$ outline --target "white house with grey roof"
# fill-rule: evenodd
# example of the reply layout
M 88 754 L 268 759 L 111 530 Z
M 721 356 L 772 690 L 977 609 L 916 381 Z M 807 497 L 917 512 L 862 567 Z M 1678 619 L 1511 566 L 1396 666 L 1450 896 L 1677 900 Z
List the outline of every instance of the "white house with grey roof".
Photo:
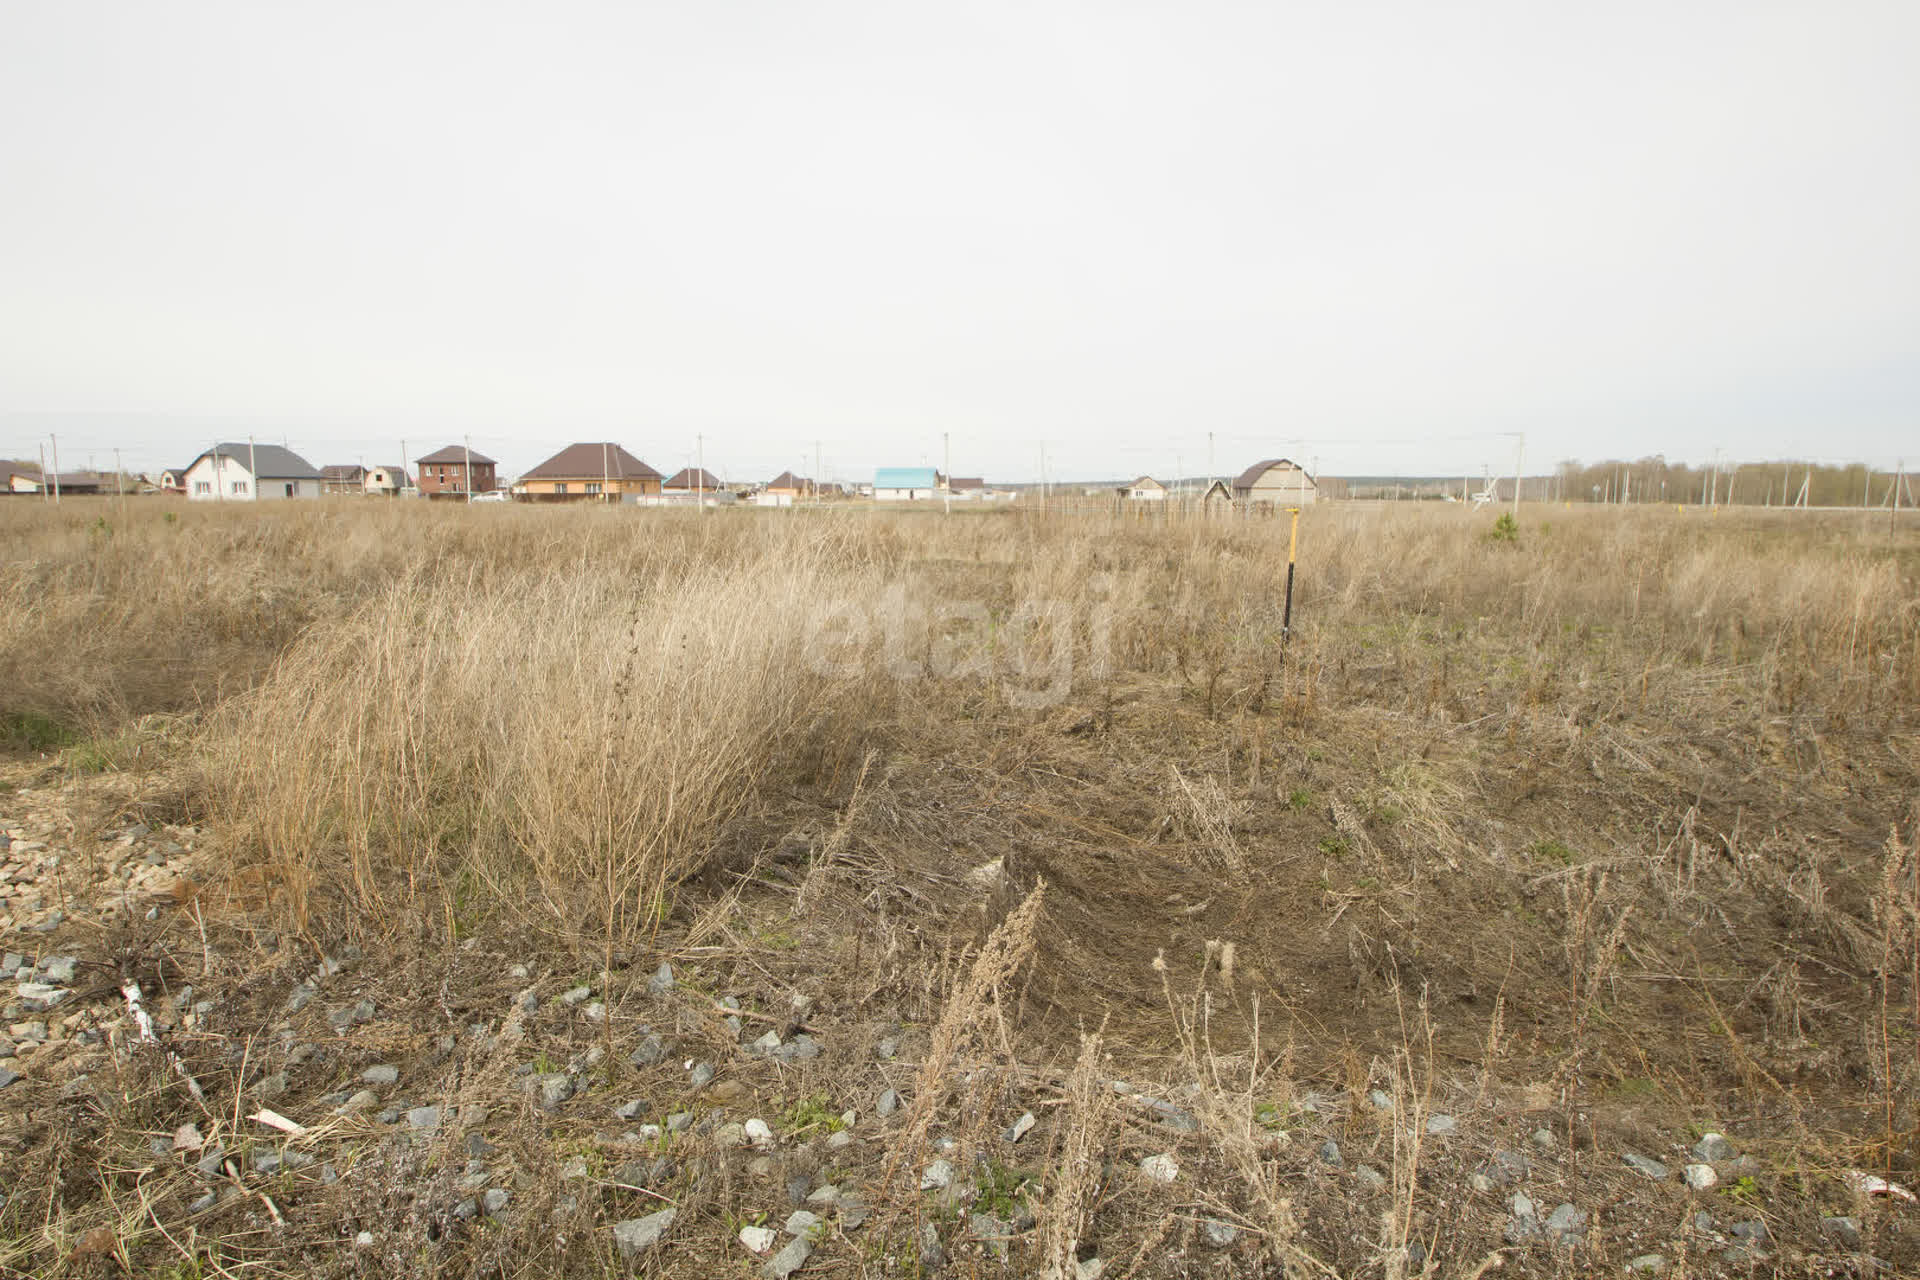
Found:
M 241 442 L 217 444 L 197 457 L 184 474 L 181 487 L 191 501 L 250 501 L 321 497 L 323 480 L 321 471 L 283 446 Z

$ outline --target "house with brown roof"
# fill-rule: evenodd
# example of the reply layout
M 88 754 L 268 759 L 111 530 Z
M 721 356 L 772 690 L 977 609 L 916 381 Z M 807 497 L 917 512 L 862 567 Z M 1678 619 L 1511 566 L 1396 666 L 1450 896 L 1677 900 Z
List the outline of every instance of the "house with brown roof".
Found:
M 1286 507 L 1306 505 L 1315 501 L 1318 495 L 1315 483 L 1302 467 L 1288 459 L 1281 458 L 1261 461 L 1248 468 L 1231 483 L 1234 501 Z
M 713 495 L 727 487 L 712 473 L 702 468 L 684 468 L 662 483 L 662 492 L 669 495 Z
M 322 492 L 326 496 L 341 495 L 361 496 L 365 491 L 366 468 L 357 464 L 337 464 L 321 466 Z
M 29 465 L 8 464 L 0 468 L 0 478 L 4 479 L 5 488 L 0 492 L 33 494 L 43 492 L 43 477 L 38 469 Z
M 1120 486 L 1118 491 L 1121 497 L 1134 501 L 1165 501 L 1168 495 L 1167 486 L 1147 474 L 1139 477 L 1128 485 Z
M 523 475 L 514 487 L 515 494 L 531 501 L 619 501 L 661 494 L 662 474 L 618 445 L 610 442 L 572 444 Z
M 419 491 L 427 498 L 467 498 L 472 495 L 492 492 L 497 487 L 496 464 L 494 460 L 463 445 L 450 445 L 416 459 Z

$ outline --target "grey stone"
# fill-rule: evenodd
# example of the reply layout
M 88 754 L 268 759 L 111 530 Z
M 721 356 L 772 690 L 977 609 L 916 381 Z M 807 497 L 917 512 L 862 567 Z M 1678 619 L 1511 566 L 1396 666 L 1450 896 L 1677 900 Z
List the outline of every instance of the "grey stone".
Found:
M 1377 1110 L 1389 1112 L 1395 1110 L 1394 1100 L 1390 1095 L 1380 1089 L 1375 1089 L 1369 1092 L 1369 1100 L 1372 1106 Z
M 1664 1271 L 1667 1265 L 1667 1259 L 1662 1254 L 1643 1254 L 1632 1258 L 1627 1264 L 1628 1270 L 1640 1274 L 1658 1274 Z
M 1388 1184 L 1388 1179 L 1378 1170 L 1369 1165 L 1362 1164 L 1356 1167 L 1354 1172 L 1356 1180 L 1371 1190 L 1376 1191 L 1385 1190 Z
M 1849 1250 L 1857 1250 L 1863 1241 L 1859 1220 L 1850 1216 L 1822 1217 L 1821 1224 L 1822 1231 L 1833 1237 Z
M 15 992 L 28 1012 L 45 1012 L 57 1006 L 69 993 L 66 989 L 48 983 L 30 982 L 20 985 Z
M 1016 1143 L 1028 1132 L 1033 1128 L 1036 1122 L 1034 1115 L 1029 1111 L 1024 1113 L 1004 1133 L 1005 1140 L 1011 1143 Z
M 646 1109 L 646 1103 L 644 1099 L 634 1099 L 615 1108 L 614 1114 L 618 1118 L 624 1120 L 633 1120 Z
M 489 1216 L 497 1215 L 505 1210 L 511 1201 L 511 1194 L 508 1190 L 501 1188 L 493 1188 L 486 1191 L 482 1199 L 482 1206 L 485 1213 Z
M 945 1265 L 946 1255 L 935 1224 L 928 1222 L 922 1224 L 918 1246 L 919 1259 L 923 1269 L 935 1270 Z
M 1757 1246 L 1763 1246 L 1771 1241 L 1770 1233 L 1764 1220 L 1754 1219 L 1733 1224 L 1729 1229 L 1729 1234 L 1738 1239 L 1747 1241 Z
M 820 1056 L 823 1049 L 811 1035 L 799 1034 L 792 1041 L 782 1044 L 770 1054 L 780 1061 L 791 1062 L 811 1060 Z
M 572 1078 L 564 1072 L 551 1072 L 535 1075 L 531 1087 L 539 1107 L 544 1110 L 554 1110 L 574 1095 L 575 1087 Z
M 226 1153 L 217 1142 L 203 1154 L 201 1159 L 196 1162 L 196 1170 L 203 1176 L 209 1178 L 217 1178 L 221 1176 L 222 1168 Z
M 466 1138 L 465 1147 L 470 1156 L 476 1158 L 483 1158 L 495 1154 L 499 1149 L 492 1144 L 479 1132 L 469 1132 Z
M 806 1174 L 796 1174 L 788 1179 L 786 1186 L 786 1195 L 790 1204 L 803 1207 L 808 1203 L 811 1187 L 811 1180 Z
M 581 985 L 569 989 L 558 998 L 560 1003 L 569 1007 L 575 1007 L 587 1001 L 592 995 L 591 986 Z
M 1233 1224 L 1211 1217 L 1201 1220 L 1201 1232 L 1203 1241 L 1210 1247 L 1217 1249 L 1228 1249 L 1236 1242 L 1239 1229 Z
M 803 1209 L 798 1209 L 788 1216 L 783 1225 L 785 1232 L 790 1235 L 806 1235 L 818 1225 L 820 1220 L 816 1214 Z
M 1437 1113 L 1429 1116 L 1426 1126 L 1426 1132 L 1432 1136 L 1443 1136 L 1455 1132 L 1457 1128 L 1457 1121 L 1452 1115 L 1441 1113 Z
M 763 1272 L 770 1280 L 784 1280 L 805 1265 L 813 1250 L 813 1242 L 805 1236 L 798 1236 L 791 1240 L 764 1265 Z
M 11 976 L 16 974 L 18 970 L 26 965 L 26 959 L 21 953 L 5 952 L 3 960 L 0 960 L 0 976 Z
M 1715 1164 L 1735 1159 L 1738 1154 L 1737 1150 L 1725 1136 L 1716 1132 L 1708 1132 L 1694 1146 L 1692 1153 L 1697 1161 L 1710 1164 Z
M 668 1132 L 678 1134 L 687 1132 L 691 1128 L 694 1117 L 692 1112 L 677 1112 L 669 1115 L 666 1120 L 666 1128 Z
M 218 1192 L 209 1190 L 189 1204 L 189 1212 L 196 1214 L 204 1213 L 214 1208 L 218 1201 Z
M 586 1178 L 589 1174 L 589 1165 L 584 1155 L 575 1154 L 563 1162 L 559 1171 L 560 1177 L 564 1180 L 573 1180 Z
M 436 1106 L 424 1106 L 411 1109 L 405 1113 L 408 1124 L 413 1130 L 424 1132 L 433 1132 L 439 1128 L 442 1121 L 441 1109 Z
M 774 1136 L 769 1125 L 762 1119 L 756 1117 L 745 1122 L 744 1129 L 747 1140 L 757 1147 L 764 1148 L 773 1144 Z
M 703 1061 L 695 1064 L 690 1073 L 690 1086 L 697 1089 L 703 1088 L 712 1081 L 716 1073 L 712 1064 Z
M 851 1193 L 844 1193 L 839 1204 L 839 1225 L 843 1231 L 852 1231 L 863 1225 L 871 1212 L 870 1207 L 863 1200 Z
M 1523 1193 L 1516 1193 L 1510 1203 L 1511 1215 L 1504 1229 L 1505 1239 L 1511 1244 L 1522 1244 L 1538 1238 L 1542 1231 L 1534 1202 Z
M 1497 1185 L 1494 1179 L 1483 1173 L 1476 1172 L 1469 1175 L 1468 1183 L 1471 1190 L 1480 1193 L 1489 1193 L 1495 1190 Z
M 1652 1180 L 1665 1181 L 1670 1173 L 1668 1166 L 1656 1160 L 1631 1152 L 1622 1154 L 1623 1163 Z
M 1198 1120 L 1188 1111 L 1171 1103 L 1151 1098 L 1143 1098 L 1149 1108 L 1155 1112 L 1158 1123 L 1171 1130 L 1183 1133 L 1198 1133 L 1200 1126 Z
M 920 1182 L 920 1189 L 924 1191 L 944 1189 L 950 1185 L 953 1179 L 953 1166 L 946 1159 L 937 1159 L 923 1170 Z
M 17 1082 L 23 1077 L 6 1067 L 0 1065 L 0 1090 L 8 1087 Z
M 279 1071 L 263 1077 L 256 1082 L 249 1091 L 254 1097 L 264 1100 L 271 1100 L 286 1093 L 288 1086 L 287 1072 Z
M 1501 1149 L 1494 1152 L 1492 1164 L 1487 1171 L 1498 1180 L 1504 1182 L 1510 1182 L 1525 1178 L 1530 1173 L 1530 1166 L 1525 1156 L 1518 1152 Z
M 770 1054 L 781 1047 L 781 1040 L 776 1031 L 769 1030 L 748 1046 L 748 1052 L 763 1056 Z
M 1344 1163 L 1343 1156 L 1337 1141 L 1329 1139 L 1320 1146 L 1318 1153 L 1321 1160 L 1330 1166 L 1336 1168 L 1343 1167 Z
M 1012 1232 L 1012 1224 L 990 1214 L 972 1214 L 969 1218 L 968 1232 L 972 1238 L 984 1244 L 989 1253 L 997 1258 L 1004 1259 L 1007 1255 L 1007 1238 Z
M 1558 1144 L 1558 1140 L 1551 1130 L 1544 1128 L 1539 1128 L 1534 1131 L 1530 1139 L 1536 1147 L 1542 1150 L 1553 1150 Z
M 881 1117 L 889 1116 L 899 1109 L 901 1101 L 899 1096 L 895 1090 L 890 1088 L 883 1091 L 878 1097 L 875 1108 L 876 1114 Z
M 397 1084 L 399 1073 L 398 1068 L 392 1065 L 382 1064 L 367 1068 L 361 1075 L 361 1080 L 367 1084 L 386 1086 Z
M 778 1233 L 770 1228 L 755 1226 L 742 1227 L 738 1235 L 739 1242 L 753 1253 L 763 1255 L 770 1251 L 779 1238 Z
M 1717 1221 L 1711 1214 L 1705 1211 L 1700 1211 L 1695 1213 L 1691 1221 L 1694 1230 L 1703 1233 L 1714 1233 L 1717 1229 Z
M 514 1004 L 520 1012 L 527 1015 L 535 1014 L 539 1007 L 539 997 L 535 991 L 528 989 L 515 998 Z
M 728 1149 L 738 1149 L 749 1145 L 743 1124 L 731 1122 L 720 1127 L 715 1134 L 715 1141 L 718 1146 Z
M 321 1180 L 323 1185 L 331 1185 L 339 1181 L 339 1173 L 331 1163 L 323 1163 L 321 1171 Z
M 672 1224 L 677 1215 L 677 1209 L 670 1208 L 639 1218 L 617 1222 L 612 1229 L 618 1251 L 624 1259 L 631 1260 L 653 1247 Z
M 839 1203 L 840 1195 L 840 1188 L 836 1185 L 829 1183 L 808 1192 L 805 1197 L 806 1203 L 830 1208 L 835 1206 Z
M 251 1157 L 251 1164 L 255 1172 L 270 1176 L 280 1171 L 284 1163 L 283 1154 L 276 1148 L 261 1148 L 254 1151 Z
M 657 1034 L 650 1033 L 643 1038 L 630 1057 L 631 1063 L 636 1067 L 645 1067 L 657 1064 L 664 1059 L 666 1052 L 665 1044 Z
M 898 1056 L 898 1038 L 883 1038 L 876 1045 L 876 1057 L 882 1060 L 891 1060 Z
M 676 984 L 674 972 L 670 963 L 663 962 L 649 978 L 647 984 L 647 991 L 650 996 L 659 997 L 671 992 Z
M 74 979 L 76 970 L 76 960 L 71 957 L 51 957 L 42 962 L 41 973 L 46 982 L 58 985 L 71 983 Z
M 479 1206 L 476 1200 L 470 1196 L 457 1202 L 452 1209 L 452 1216 L 459 1220 L 469 1220 L 478 1216 Z
M 1548 1232 L 1558 1237 L 1565 1238 L 1577 1235 L 1585 1229 L 1589 1216 L 1569 1203 L 1562 1203 L 1554 1209 L 1547 1219 L 1545 1225 Z
M 1683 1172 L 1684 1179 L 1689 1188 L 1698 1191 L 1707 1191 L 1719 1184 L 1719 1177 L 1711 1165 L 1702 1163 L 1693 1163 L 1685 1166 Z

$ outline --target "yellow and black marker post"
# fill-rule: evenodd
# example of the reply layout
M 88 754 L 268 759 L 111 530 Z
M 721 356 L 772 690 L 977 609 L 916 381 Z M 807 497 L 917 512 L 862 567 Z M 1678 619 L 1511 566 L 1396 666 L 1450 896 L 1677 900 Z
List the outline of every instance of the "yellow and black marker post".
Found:
M 1291 625 L 1291 612 L 1297 548 L 1298 524 L 1301 508 L 1287 508 L 1291 518 L 1288 561 L 1283 614 L 1283 646 L 1290 637 Z

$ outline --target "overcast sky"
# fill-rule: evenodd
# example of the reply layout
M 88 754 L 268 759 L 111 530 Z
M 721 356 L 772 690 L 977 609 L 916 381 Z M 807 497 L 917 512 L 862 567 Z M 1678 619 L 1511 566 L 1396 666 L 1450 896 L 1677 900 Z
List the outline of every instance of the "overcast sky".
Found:
M 49 430 L 61 433 L 61 464 L 179 465 L 214 438 L 285 439 L 316 464 L 414 456 L 464 435 L 516 473 L 572 440 L 616 439 L 665 472 L 687 462 L 704 433 L 708 466 L 734 479 L 811 469 L 816 440 L 830 476 L 938 461 L 949 431 L 954 471 L 1003 479 L 1080 476 L 1206 471 L 1209 430 L 1219 473 L 1280 453 L 1341 473 L 1501 470 L 1524 430 L 1529 471 L 1572 456 L 1920 458 L 1920 5 L 1911 0 L 1385 3 L 851 3 L 127 2 L 0 0 L 0 455 L 30 455 Z

